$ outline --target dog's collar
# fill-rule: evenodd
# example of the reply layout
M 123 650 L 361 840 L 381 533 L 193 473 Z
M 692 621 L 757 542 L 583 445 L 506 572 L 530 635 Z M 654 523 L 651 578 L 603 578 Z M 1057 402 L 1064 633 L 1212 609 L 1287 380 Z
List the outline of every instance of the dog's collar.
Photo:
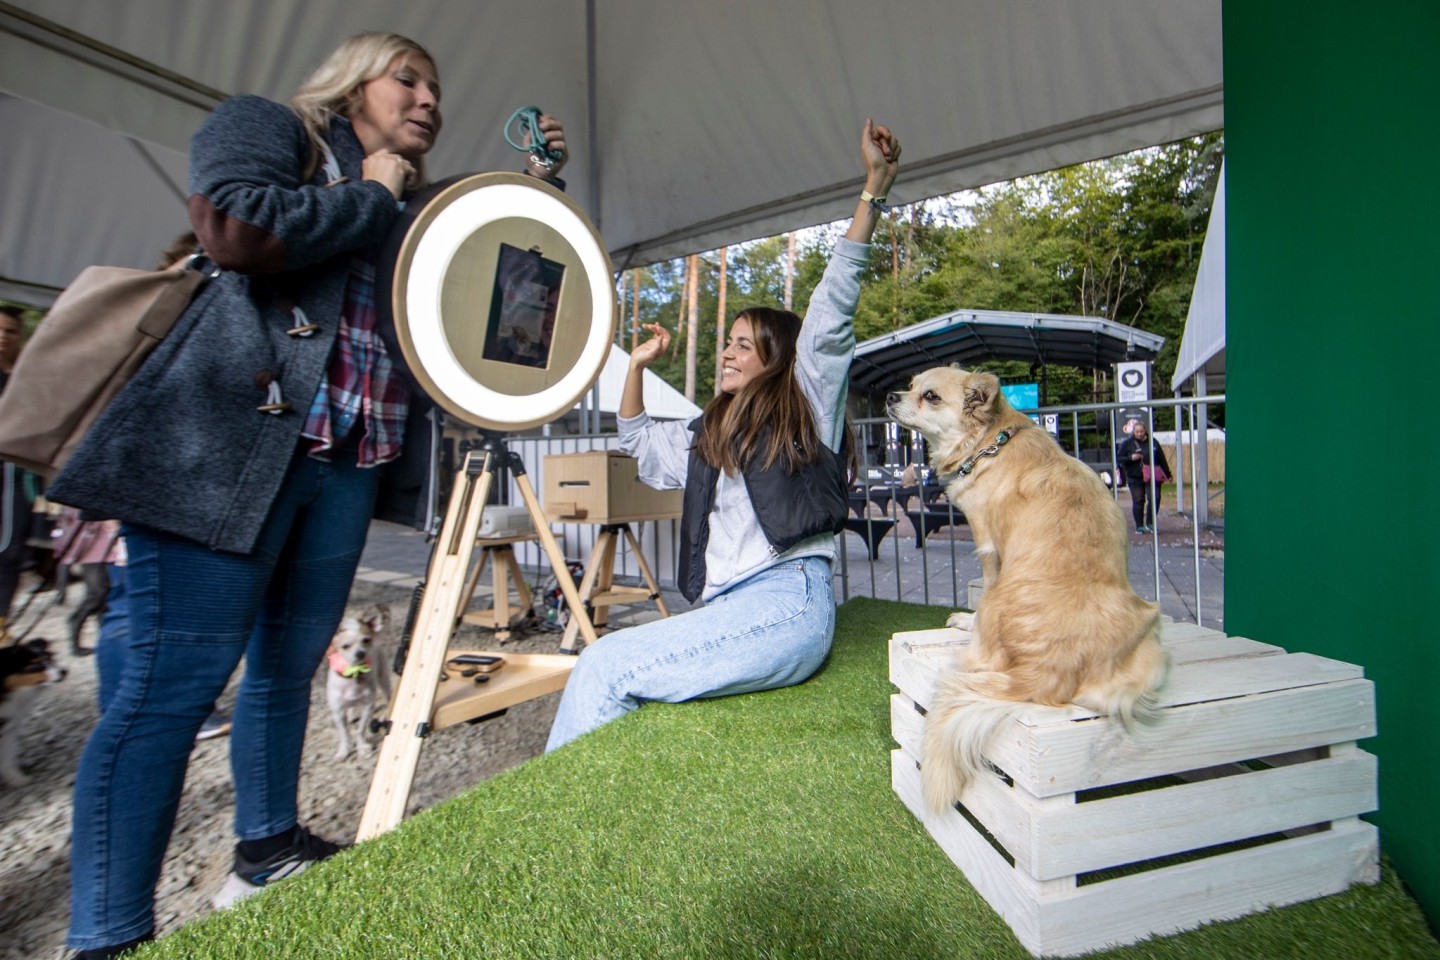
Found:
M 371 671 L 372 667 L 368 657 L 359 663 L 351 663 L 338 651 L 331 654 L 328 664 L 335 673 L 343 678 L 350 679 L 358 677 Z
M 961 463 L 958 469 L 954 473 L 941 475 L 938 480 L 941 485 L 947 485 L 963 476 L 968 476 L 981 458 L 996 456 L 1001 448 L 1012 438 L 1013 432 L 1002 430 L 997 433 L 994 441 L 989 445 L 977 451 Z

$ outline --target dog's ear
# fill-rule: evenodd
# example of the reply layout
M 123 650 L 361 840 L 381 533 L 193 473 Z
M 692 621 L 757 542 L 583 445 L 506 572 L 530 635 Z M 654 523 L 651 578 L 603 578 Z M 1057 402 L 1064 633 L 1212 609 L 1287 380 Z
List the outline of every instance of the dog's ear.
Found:
M 361 615 L 360 619 L 373 633 L 378 634 L 384 631 L 388 625 L 390 612 L 387 604 L 377 604 L 370 607 Z
M 975 422 L 988 423 L 995 419 L 997 411 L 997 399 L 1000 395 L 1000 384 L 997 376 L 987 373 L 975 373 L 970 376 L 965 384 L 963 406 L 965 416 Z

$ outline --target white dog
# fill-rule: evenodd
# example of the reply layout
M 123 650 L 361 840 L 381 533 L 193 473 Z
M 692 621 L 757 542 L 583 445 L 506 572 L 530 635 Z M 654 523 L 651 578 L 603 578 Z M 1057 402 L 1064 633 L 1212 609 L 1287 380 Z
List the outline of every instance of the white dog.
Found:
M 383 637 L 389 623 L 389 608 L 383 604 L 369 607 L 358 617 L 348 617 L 342 620 L 331 645 L 328 657 L 327 700 L 335 725 L 339 742 L 335 757 L 338 761 L 349 756 L 353 748 L 349 726 L 358 721 L 360 742 L 374 747 L 369 729 L 377 704 L 377 694 L 383 694 L 388 702 L 391 695 L 390 675 Z

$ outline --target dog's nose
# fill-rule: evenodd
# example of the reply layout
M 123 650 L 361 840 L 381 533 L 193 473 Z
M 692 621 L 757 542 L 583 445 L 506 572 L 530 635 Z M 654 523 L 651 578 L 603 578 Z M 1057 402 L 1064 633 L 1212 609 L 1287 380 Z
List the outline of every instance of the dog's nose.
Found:
M 892 406 L 896 404 L 900 401 L 901 395 L 897 392 L 891 392 L 887 394 L 887 404 Z

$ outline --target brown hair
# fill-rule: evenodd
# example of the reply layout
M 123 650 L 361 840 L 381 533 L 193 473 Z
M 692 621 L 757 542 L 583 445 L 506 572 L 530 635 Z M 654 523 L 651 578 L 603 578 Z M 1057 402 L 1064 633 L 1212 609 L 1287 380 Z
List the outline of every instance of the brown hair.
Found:
M 695 450 L 704 461 L 734 476 L 759 456 L 762 467 L 768 469 L 779 462 L 787 473 L 794 473 L 804 465 L 814 463 L 829 451 L 818 433 L 810 404 L 795 378 L 794 371 L 801 320 L 794 312 L 768 307 L 755 307 L 739 312 L 732 322 L 747 318 L 751 325 L 755 348 L 763 367 L 760 373 L 734 395 L 718 391 L 702 413 L 704 429 Z M 848 448 L 853 472 L 854 444 L 849 442 L 850 429 L 847 416 L 844 447 Z
M 192 230 L 178 235 L 162 253 L 161 258 L 154 268 L 156 270 L 164 270 L 194 252 L 199 245 L 198 237 Z

